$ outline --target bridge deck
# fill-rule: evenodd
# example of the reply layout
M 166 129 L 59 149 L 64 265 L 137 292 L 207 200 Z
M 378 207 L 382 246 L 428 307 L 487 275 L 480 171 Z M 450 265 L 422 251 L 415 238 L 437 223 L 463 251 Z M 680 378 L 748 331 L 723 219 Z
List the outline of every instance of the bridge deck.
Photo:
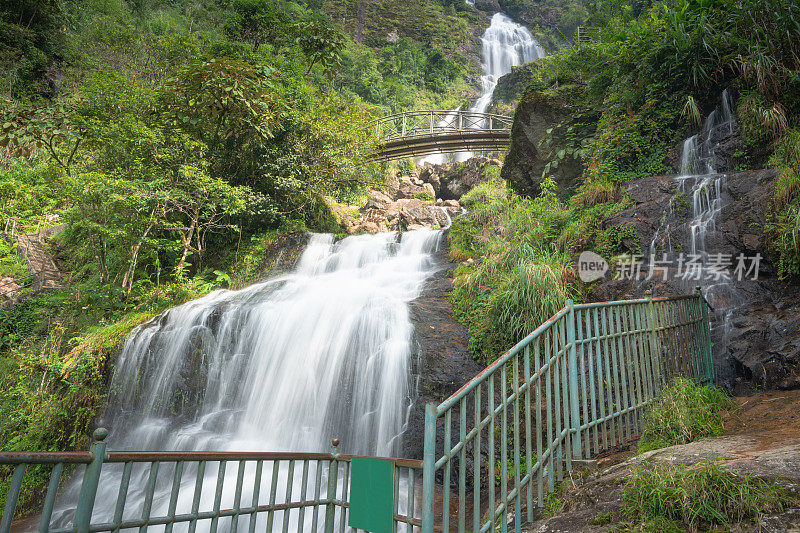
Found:
M 510 144 L 510 132 L 513 119 L 502 115 L 456 110 L 421 110 L 394 114 L 376 121 L 376 134 L 379 144 L 372 157 L 375 161 L 384 161 L 406 157 L 418 157 L 438 153 L 450 153 L 480 151 L 504 151 Z
M 438 153 L 449 153 L 484 150 L 489 151 L 504 151 L 510 146 L 510 137 L 508 131 L 492 131 L 464 130 L 459 132 L 421 136 L 414 136 L 386 142 L 380 145 L 373 155 L 373 159 L 377 161 L 384 161 L 406 157 L 418 157 Z

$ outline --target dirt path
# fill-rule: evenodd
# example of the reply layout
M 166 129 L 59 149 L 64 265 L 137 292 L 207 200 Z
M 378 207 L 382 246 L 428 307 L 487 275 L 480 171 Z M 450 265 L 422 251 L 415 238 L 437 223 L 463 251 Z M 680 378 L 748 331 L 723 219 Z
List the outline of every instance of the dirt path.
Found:
M 637 457 L 634 442 L 597 460 L 598 472 L 579 482 L 569 482 L 562 512 L 557 516 L 536 521 L 524 527 L 523 531 L 542 533 L 553 532 L 614 531 L 616 526 L 612 523 L 598 524 L 598 517 L 620 516 L 620 503 L 623 493 L 623 486 L 632 468 L 631 459 L 648 457 L 655 461 L 670 464 L 689 464 L 712 460 L 738 473 L 775 476 L 781 484 L 796 490 L 800 487 L 800 390 L 765 392 L 734 398 L 738 407 L 726 416 L 724 436 L 654 451 Z M 734 529 L 738 532 L 752 531 L 769 532 L 800 532 L 800 509 L 790 509 L 779 514 L 764 516 L 758 525 L 745 523 Z

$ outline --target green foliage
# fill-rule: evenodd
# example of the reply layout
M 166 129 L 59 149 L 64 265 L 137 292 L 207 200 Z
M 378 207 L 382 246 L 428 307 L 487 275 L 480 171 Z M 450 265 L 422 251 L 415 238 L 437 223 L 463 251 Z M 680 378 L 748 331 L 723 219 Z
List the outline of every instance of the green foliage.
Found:
M 770 161 L 771 166 L 782 169 L 778 178 L 767 227 L 770 238 L 770 248 L 777 257 L 778 273 L 780 277 L 795 277 L 800 276 L 800 130 L 795 129 L 789 132 L 780 140 Z
M 63 2 L 56 0 L 1 0 L 0 5 L 0 69 L 4 74 L 0 83 L 0 93 L 9 93 L 19 96 L 29 93 L 50 93 L 52 89 L 44 78 L 48 68 L 62 49 L 64 42 L 63 21 L 64 15 Z
M 624 488 L 623 511 L 630 521 L 631 527 L 647 531 L 676 532 L 718 527 L 731 528 L 745 520 L 757 521 L 765 512 L 784 510 L 792 500 L 786 489 L 771 479 L 747 475 L 739 475 L 712 462 L 683 466 L 654 465 L 643 463 L 636 469 Z
M 676 378 L 646 412 L 646 428 L 639 441 L 639 451 L 643 452 L 651 450 L 694 441 L 704 437 L 721 435 L 723 431 L 722 415 L 733 406 L 733 402 L 724 391 L 713 386 L 699 386 L 684 378 Z
M 452 297 L 455 316 L 470 328 L 470 350 L 475 358 L 487 363 L 529 333 L 563 306 L 571 291 L 568 286 L 570 271 L 567 257 L 555 250 L 555 241 L 567 222 L 568 212 L 554 195 L 553 186 L 546 187 L 542 196 L 531 200 L 516 196 L 501 180 L 491 180 L 476 187 L 461 199 L 469 213 L 454 220 L 449 233 L 451 257 L 456 260 L 472 259 L 457 268 Z
M 546 139 L 551 145 L 545 175 L 563 161 L 561 154 L 573 153 L 586 167 L 585 177 L 591 181 L 621 182 L 640 177 L 668 172 L 669 151 L 715 107 L 721 87 L 731 86 L 739 91 L 739 125 L 751 153 L 746 157 L 754 166 L 762 163 L 770 144 L 798 123 L 800 92 L 798 49 L 800 30 L 794 22 L 800 15 L 800 6 L 778 0 L 763 2 L 748 0 L 742 4 L 729 1 L 680 0 L 664 4 L 615 0 L 596 0 L 587 5 L 593 23 L 600 27 L 598 40 L 564 50 L 540 62 L 530 76 L 529 93 L 556 94 L 573 85 L 580 88 L 569 100 L 578 115 L 595 114 L 600 117 L 595 129 L 583 131 L 572 141 Z M 554 133 L 564 126 L 556 124 Z
M 431 202 L 435 201 L 435 198 L 433 194 L 428 191 L 420 191 L 415 197 L 420 200 L 427 202 Z
M 28 274 L 27 264 L 17 256 L 16 249 L 16 243 L 10 243 L 0 238 L 0 278 L 5 277 L 20 278 Z M 6 281 L 0 283 L 0 284 L 7 283 Z

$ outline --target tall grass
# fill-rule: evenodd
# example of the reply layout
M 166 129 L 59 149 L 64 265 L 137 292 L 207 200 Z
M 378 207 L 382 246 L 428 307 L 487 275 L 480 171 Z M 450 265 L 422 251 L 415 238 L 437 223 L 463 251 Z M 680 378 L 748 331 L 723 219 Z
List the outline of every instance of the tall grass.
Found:
M 664 391 L 646 414 L 646 428 L 639 441 L 639 451 L 643 452 L 678 444 L 684 444 L 704 437 L 721 435 L 723 431 L 723 414 L 734 405 L 732 399 L 722 390 L 713 386 L 700 386 L 687 379 L 677 377 Z
M 746 520 L 756 520 L 766 512 L 783 510 L 792 499 L 787 490 L 770 479 L 755 476 L 739 475 L 712 462 L 687 466 L 655 465 L 644 463 L 635 470 L 624 488 L 623 509 L 634 530 L 667 532 L 696 531 L 702 528 L 713 530 L 715 525 L 729 528 Z
M 776 145 L 776 149 L 769 162 L 771 167 L 782 169 L 777 181 L 770 209 L 770 215 L 767 227 L 770 238 L 770 248 L 777 257 L 778 273 L 780 277 L 800 277 L 800 130 L 796 129 L 787 132 Z
M 543 195 L 533 200 L 514 195 L 501 180 L 492 180 L 476 187 L 461 200 L 469 212 L 454 221 L 449 237 L 451 258 L 461 261 L 472 260 L 457 268 L 452 299 L 456 317 L 468 326 L 471 334 L 470 347 L 475 358 L 488 363 L 529 333 L 563 306 L 570 293 L 571 268 L 568 256 L 556 249 L 556 242 L 569 220 L 567 208 L 558 201 L 551 187 L 545 186 Z

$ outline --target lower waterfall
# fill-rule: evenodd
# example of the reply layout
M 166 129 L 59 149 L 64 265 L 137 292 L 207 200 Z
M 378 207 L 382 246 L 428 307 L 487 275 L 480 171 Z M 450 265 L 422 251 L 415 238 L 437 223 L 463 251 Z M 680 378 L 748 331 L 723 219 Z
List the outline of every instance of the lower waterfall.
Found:
M 425 229 L 411 232 L 352 236 L 337 242 L 328 234 L 313 234 L 294 271 L 237 291 L 221 290 L 171 309 L 131 333 L 118 357 L 110 386 L 109 405 L 101 424 L 109 429 L 109 450 L 262 451 L 327 452 L 333 437 L 340 438 L 343 453 L 385 456 L 399 456 L 403 430 L 415 391 L 411 376 L 412 332 L 408 304 L 420 294 L 424 280 L 437 269 L 432 253 L 439 248 L 443 232 Z M 105 465 L 99 486 L 112 488 L 98 495 L 92 521 L 106 521 L 113 516 L 120 471 L 112 465 Z M 148 474 L 144 469 L 133 472 L 124 517 L 140 514 Z M 64 494 L 56 522 L 68 521 L 77 499 L 76 486 Z M 168 474 L 153 501 L 153 511 L 167 506 L 169 498 Z M 191 504 L 191 490 L 181 491 L 178 507 Z M 235 467 L 230 485 L 226 479 L 225 488 L 236 484 Z M 212 485 L 217 472 L 205 472 Z

